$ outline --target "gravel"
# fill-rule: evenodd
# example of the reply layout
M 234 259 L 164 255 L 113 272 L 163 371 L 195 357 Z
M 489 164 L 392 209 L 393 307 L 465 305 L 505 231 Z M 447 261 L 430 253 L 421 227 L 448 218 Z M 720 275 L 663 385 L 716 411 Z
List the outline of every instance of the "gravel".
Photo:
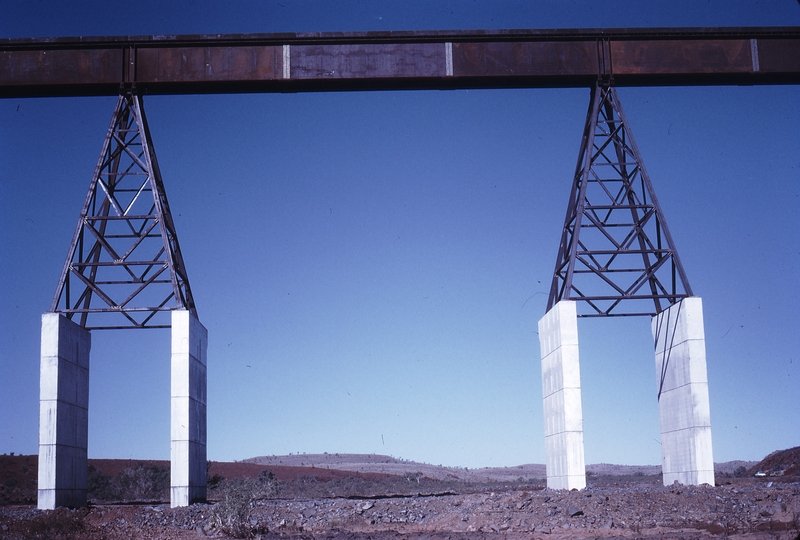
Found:
M 381 540 L 502 538 L 508 540 L 539 538 L 680 538 L 695 539 L 718 538 L 797 540 L 800 526 L 800 483 L 786 477 L 777 483 L 744 478 L 719 486 L 660 486 L 654 478 L 646 477 L 628 482 L 593 482 L 583 491 L 553 491 L 536 486 L 512 485 L 487 489 L 478 485 L 463 485 L 459 493 L 398 494 L 387 491 L 384 495 L 295 497 L 288 488 L 277 498 L 254 501 L 249 526 L 256 538 Z M 213 504 L 200 504 L 174 510 L 167 505 L 95 505 L 88 509 L 40 511 L 31 506 L 0 506 L 0 538 L 11 540 L 26 538 L 68 538 L 77 540 L 159 538 L 225 538 L 224 534 L 213 525 Z

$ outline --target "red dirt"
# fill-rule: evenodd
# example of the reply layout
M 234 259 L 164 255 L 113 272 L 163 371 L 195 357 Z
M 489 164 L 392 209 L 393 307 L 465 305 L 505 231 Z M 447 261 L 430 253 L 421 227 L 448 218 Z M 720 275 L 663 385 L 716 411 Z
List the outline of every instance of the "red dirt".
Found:
M 658 475 L 590 476 L 587 490 L 567 492 L 543 489 L 541 484 L 515 482 L 495 485 L 436 480 L 411 474 L 403 476 L 355 472 L 317 467 L 277 466 L 242 462 L 213 463 L 208 472 L 227 478 L 252 477 L 270 469 L 282 485 L 277 495 L 252 500 L 248 523 L 254 536 L 272 540 L 537 540 L 627 540 L 716 539 L 759 540 L 800 540 L 800 483 L 797 476 L 735 478 L 730 475 L 717 475 L 718 486 L 663 486 Z M 35 508 L 37 456 L 0 456 L 0 540 L 20 540 L 34 538 L 81 540 L 225 538 L 214 519 L 215 502 L 172 509 L 166 502 L 101 504 L 95 501 L 87 509 L 40 511 Z M 136 460 L 90 460 L 91 465 L 109 477 L 128 467 L 169 465 L 166 461 Z M 774 468 L 792 463 L 797 449 L 771 455 L 761 463 Z
M 1 455 L 0 460 L 0 505 L 16 503 L 34 503 L 36 499 L 38 476 L 38 455 L 13 456 Z
M 774 452 L 766 457 L 747 472 L 751 476 L 758 472 L 762 472 L 770 476 L 795 476 L 800 474 L 800 447 L 796 447 L 788 449 Z
M 209 475 L 219 475 L 225 478 L 240 478 L 255 477 L 261 472 L 266 470 L 271 471 L 280 482 L 291 482 L 303 478 L 314 478 L 318 481 L 328 481 L 353 477 L 373 481 L 379 481 L 390 478 L 391 475 L 375 473 L 365 473 L 324 468 L 264 465 L 241 462 L 212 462 L 209 471 Z
M 254 477 L 263 471 L 271 471 L 280 482 L 290 482 L 302 478 L 312 477 L 319 481 L 327 481 L 355 477 L 367 480 L 379 481 L 390 477 L 391 475 L 375 473 L 364 473 L 323 468 L 268 465 L 264 465 L 246 462 L 217 462 L 211 461 L 208 473 L 212 476 L 218 475 L 224 478 L 245 478 Z M 130 469 L 140 466 L 160 466 L 169 467 L 171 462 L 163 460 L 107 459 L 89 459 L 89 465 L 94 467 L 104 475 L 113 476 L 126 469 Z M 38 462 L 37 456 L 27 456 L 33 459 L 32 465 L 35 467 Z

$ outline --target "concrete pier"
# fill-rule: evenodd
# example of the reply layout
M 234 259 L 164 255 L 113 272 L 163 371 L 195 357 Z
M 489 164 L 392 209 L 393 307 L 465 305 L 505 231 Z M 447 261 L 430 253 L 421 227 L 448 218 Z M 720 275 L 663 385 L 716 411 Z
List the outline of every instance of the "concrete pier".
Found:
M 187 506 L 192 503 L 206 500 L 207 490 L 206 478 L 207 438 L 206 410 L 207 378 L 206 370 L 207 330 L 188 310 L 176 310 L 172 312 L 171 401 L 171 488 L 170 499 L 172 507 Z
M 651 323 L 655 344 L 655 355 L 661 438 L 663 482 L 665 486 L 677 482 L 688 485 L 714 484 L 714 465 L 713 458 L 702 302 L 700 297 L 688 297 L 653 318 Z
M 47 313 L 42 316 L 40 370 L 39 462 L 38 469 L 38 509 L 52 509 L 63 506 L 74 507 L 86 506 L 87 502 L 89 367 L 91 340 L 90 332 L 57 313 Z
M 580 374 L 576 302 L 564 300 L 557 303 L 538 323 L 541 359 L 546 455 L 547 487 L 554 489 L 582 489 L 586 487 Z

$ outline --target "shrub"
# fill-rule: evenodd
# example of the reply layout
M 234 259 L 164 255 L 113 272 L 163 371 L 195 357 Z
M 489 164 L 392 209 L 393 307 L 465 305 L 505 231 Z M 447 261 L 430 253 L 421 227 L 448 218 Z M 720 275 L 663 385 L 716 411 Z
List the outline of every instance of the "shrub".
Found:
M 215 505 L 212 511 L 212 517 L 215 525 L 226 534 L 238 538 L 248 538 L 252 536 L 252 528 L 250 522 L 254 500 L 253 481 L 249 479 L 233 479 L 226 482 L 222 490 L 221 500 Z
M 145 465 L 140 464 L 136 468 L 123 470 L 113 478 L 120 493 L 120 500 L 135 500 L 139 501 L 150 500 L 162 500 L 169 497 L 170 481 L 170 468 L 165 466 Z
M 273 497 L 278 494 L 279 486 L 277 480 L 271 471 L 265 470 L 254 478 L 224 480 L 220 484 L 218 490 L 221 499 L 214 507 L 212 511 L 212 519 L 216 527 L 226 534 L 238 538 L 250 538 L 259 529 L 251 524 L 252 511 L 256 500 Z
M 109 496 L 110 492 L 109 486 L 112 478 L 104 474 L 91 465 L 88 465 L 88 496 L 90 499 L 111 500 Z
M 145 465 L 141 463 L 134 468 L 124 470 L 113 477 L 108 477 L 90 465 L 88 473 L 88 484 L 89 498 L 111 501 L 135 501 L 168 500 L 170 484 L 170 467 L 154 465 Z

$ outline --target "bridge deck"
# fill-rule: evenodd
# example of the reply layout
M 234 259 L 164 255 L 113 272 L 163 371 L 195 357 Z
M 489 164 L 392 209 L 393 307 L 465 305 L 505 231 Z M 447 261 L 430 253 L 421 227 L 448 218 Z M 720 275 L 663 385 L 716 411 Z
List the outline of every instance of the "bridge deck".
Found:
M 591 85 L 599 77 L 613 77 L 614 85 L 800 84 L 800 27 L 773 28 L 659 29 L 456 31 L 276 34 L 13 39 L 0 39 L 0 96 L 115 95 L 124 86 L 135 86 L 139 91 L 152 94 L 323 91 L 353 90 L 536 87 L 570 87 Z

